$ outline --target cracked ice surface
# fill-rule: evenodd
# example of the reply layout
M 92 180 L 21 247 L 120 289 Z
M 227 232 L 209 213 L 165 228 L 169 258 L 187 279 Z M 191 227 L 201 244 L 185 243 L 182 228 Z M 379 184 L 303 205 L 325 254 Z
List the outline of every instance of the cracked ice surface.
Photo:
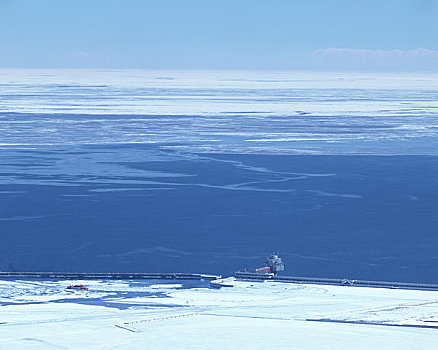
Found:
M 437 145 L 438 75 L 413 73 L 396 74 L 281 72 L 251 72 L 104 70 L 25 70 L 2 69 L 0 73 L 0 148 L 14 148 L 68 145 L 137 144 L 160 145 L 169 149 L 187 152 L 212 153 L 328 154 L 436 154 Z

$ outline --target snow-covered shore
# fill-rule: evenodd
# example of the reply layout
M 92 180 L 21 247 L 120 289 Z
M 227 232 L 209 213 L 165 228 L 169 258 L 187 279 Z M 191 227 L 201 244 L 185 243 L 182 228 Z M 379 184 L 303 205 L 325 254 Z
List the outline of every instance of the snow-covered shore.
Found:
M 438 292 L 372 288 L 311 285 L 269 282 L 241 282 L 231 279 L 232 288 L 213 289 L 205 286 L 194 288 L 185 288 L 178 283 L 122 281 L 0 281 L 0 349 L 211 349 L 263 349 L 275 347 L 281 349 L 434 349 L 438 343 Z M 73 283 L 84 283 L 90 288 L 87 292 L 69 292 L 64 288 Z

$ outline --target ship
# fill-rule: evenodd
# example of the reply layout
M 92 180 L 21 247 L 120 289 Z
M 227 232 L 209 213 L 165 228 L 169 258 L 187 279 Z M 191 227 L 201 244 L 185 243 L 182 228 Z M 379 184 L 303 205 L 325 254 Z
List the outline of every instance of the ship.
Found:
M 260 268 L 256 268 L 255 270 L 247 271 L 245 270 L 236 272 L 234 276 L 242 278 L 247 277 L 254 277 L 258 278 L 262 277 L 271 278 L 277 276 L 279 271 L 284 271 L 284 263 L 280 257 L 275 252 L 267 257 L 265 262 L 265 266 Z

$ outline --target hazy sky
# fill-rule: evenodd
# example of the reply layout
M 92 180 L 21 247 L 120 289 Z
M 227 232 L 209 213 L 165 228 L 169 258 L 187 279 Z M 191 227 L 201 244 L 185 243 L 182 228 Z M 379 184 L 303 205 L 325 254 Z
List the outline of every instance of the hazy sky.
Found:
M 303 1 L 283 0 L 117 0 L 0 0 L 0 67 L 87 67 L 122 68 L 256 69 L 301 69 L 438 70 L 438 0 L 307 0 Z

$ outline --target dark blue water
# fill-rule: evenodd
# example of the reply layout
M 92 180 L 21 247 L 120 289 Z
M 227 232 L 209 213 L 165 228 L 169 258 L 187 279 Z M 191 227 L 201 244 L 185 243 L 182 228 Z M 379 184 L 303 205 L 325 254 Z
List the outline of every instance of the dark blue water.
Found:
M 146 145 L 101 146 L 49 147 L 30 150 L 2 150 L 2 166 L 0 192 L 0 229 L 2 240 L 0 247 L 0 269 L 6 271 L 69 271 L 198 272 L 232 274 L 236 269 L 259 267 L 266 255 L 274 251 L 279 252 L 286 262 L 286 273 L 291 275 L 407 281 L 436 283 L 438 217 L 436 212 L 438 156 L 336 156 L 213 154 L 183 154 Z
M 139 71 L 107 70 L 1 70 L 0 80 L 0 271 L 72 271 L 197 272 L 231 274 L 237 269 L 259 267 L 270 252 L 279 252 L 286 262 L 286 274 L 292 275 L 437 283 L 438 245 L 437 213 L 438 183 L 438 74 L 407 74 L 265 72 Z

